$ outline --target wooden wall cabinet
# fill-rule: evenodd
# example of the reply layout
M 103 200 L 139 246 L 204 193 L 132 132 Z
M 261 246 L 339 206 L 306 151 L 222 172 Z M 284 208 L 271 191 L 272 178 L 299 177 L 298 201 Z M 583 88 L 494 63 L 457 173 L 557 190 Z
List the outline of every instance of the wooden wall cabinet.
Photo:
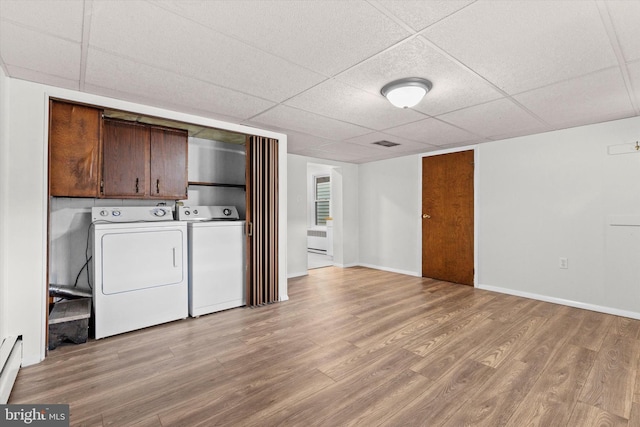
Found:
M 70 197 L 99 197 L 100 171 L 100 164 L 101 122 L 102 110 L 95 108 L 51 99 L 50 104 L 49 139 L 49 187 L 51 196 Z
M 104 119 L 103 152 L 102 194 L 104 197 L 143 198 L 149 195 L 149 130 L 147 126 L 120 121 Z
M 49 183 L 51 196 L 66 197 L 172 199 L 186 199 L 188 182 L 187 166 L 188 136 L 187 131 L 120 120 L 104 118 L 102 109 L 56 100 L 50 100 L 49 146 Z
M 166 128 L 152 127 L 150 131 L 150 195 L 155 198 L 174 199 L 186 199 L 188 182 L 187 156 L 188 150 L 188 136 L 186 131 Z
M 187 198 L 187 156 L 188 136 L 186 131 L 145 125 L 118 120 L 104 119 L 103 151 L 103 183 L 102 196 L 108 198 L 136 198 L 181 199 Z

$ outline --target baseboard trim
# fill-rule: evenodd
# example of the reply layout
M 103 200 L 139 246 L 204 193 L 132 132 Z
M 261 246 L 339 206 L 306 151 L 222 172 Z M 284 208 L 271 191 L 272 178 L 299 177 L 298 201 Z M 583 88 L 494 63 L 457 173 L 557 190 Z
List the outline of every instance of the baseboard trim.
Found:
M 360 263 L 359 266 L 390 272 L 395 273 L 412 276 L 415 277 L 421 277 L 421 274 L 417 273 L 413 271 L 404 270 L 392 268 L 380 266 L 364 263 Z
M 22 340 L 17 337 L 6 337 L 0 346 L 0 404 L 5 404 L 7 403 L 16 378 L 22 362 Z
M 635 319 L 640 320 L 640 313 L 603 306 L 570 300 L 516 290 L 488 285 L 478 285 L 477 288 L 490 291 L 517 296 L 552 303 L 608 314 Z
M 334 263 L 335 268 L 336 267 L 343 268 L 347 268 L 359 266 L 361 265 L 357 263 L 344 264 L 340 264 Z
M 293 278 L 300 277 L 308 275 L 308 271 L 303 271 L 305 272 L 300 272 L 288 274 L 287 278 L 289 279 Z
M 391 272 L 416 277 L 421 277 L 421 274 L 413 271 L 404 270 L 386 267 L 363 263 L 359 263 L 339 264 L 335 263 L 334 266 L 340 268 L 362 267 Z M 308 271 L 303 272 L 299 272 L 293 273 L 288 274 L 287 278 L 289 279 L 308 275 Z

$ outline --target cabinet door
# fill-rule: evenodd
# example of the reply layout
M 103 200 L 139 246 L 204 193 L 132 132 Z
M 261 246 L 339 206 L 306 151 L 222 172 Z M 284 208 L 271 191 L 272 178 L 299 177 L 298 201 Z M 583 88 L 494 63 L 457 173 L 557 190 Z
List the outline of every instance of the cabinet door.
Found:
M 113 120 L 104 120 L 103 155 L 103 196 L 108 197 L 141 198 L 149 195 L 149 128 L 141 125 Z
M 188 183 L 187 170 L 187 156 L 188 136 L 186 131 L 164 128 L 152 127 L 150 136 L 151 170 L 150 194 L 152 198 L 173 199 L 183 199 L 187 198 L 187 187 Z
M 100 109 L 59 101 L 51 100 L 50 105 L 49 150 L 49 183 L 51 196 L 72 197 L 98 197 L 99 193 L 100 171 L 99 165 L 101 118 L 102 111 Z

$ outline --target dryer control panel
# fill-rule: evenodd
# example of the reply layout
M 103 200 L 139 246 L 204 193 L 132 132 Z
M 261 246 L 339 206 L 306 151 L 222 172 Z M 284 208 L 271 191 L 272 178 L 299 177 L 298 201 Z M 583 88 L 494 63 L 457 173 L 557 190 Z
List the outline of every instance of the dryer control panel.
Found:
M 123 206 L 119 207 L 92 207 L 92 222 L 100 221 L 115 222 L 135 222 L 158 221 L 170 221 L 174 220 L 172 208 L 167 206 Z

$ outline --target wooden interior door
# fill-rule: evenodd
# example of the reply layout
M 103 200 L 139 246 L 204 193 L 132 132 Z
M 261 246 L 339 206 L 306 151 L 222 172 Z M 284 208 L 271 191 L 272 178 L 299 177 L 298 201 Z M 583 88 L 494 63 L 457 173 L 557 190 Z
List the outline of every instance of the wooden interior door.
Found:
M 422 163 L 422 276 L 467 285 L 473 285 L 474 269 L 474 152 L 470 150 L 455 153 L 424 157 Z

